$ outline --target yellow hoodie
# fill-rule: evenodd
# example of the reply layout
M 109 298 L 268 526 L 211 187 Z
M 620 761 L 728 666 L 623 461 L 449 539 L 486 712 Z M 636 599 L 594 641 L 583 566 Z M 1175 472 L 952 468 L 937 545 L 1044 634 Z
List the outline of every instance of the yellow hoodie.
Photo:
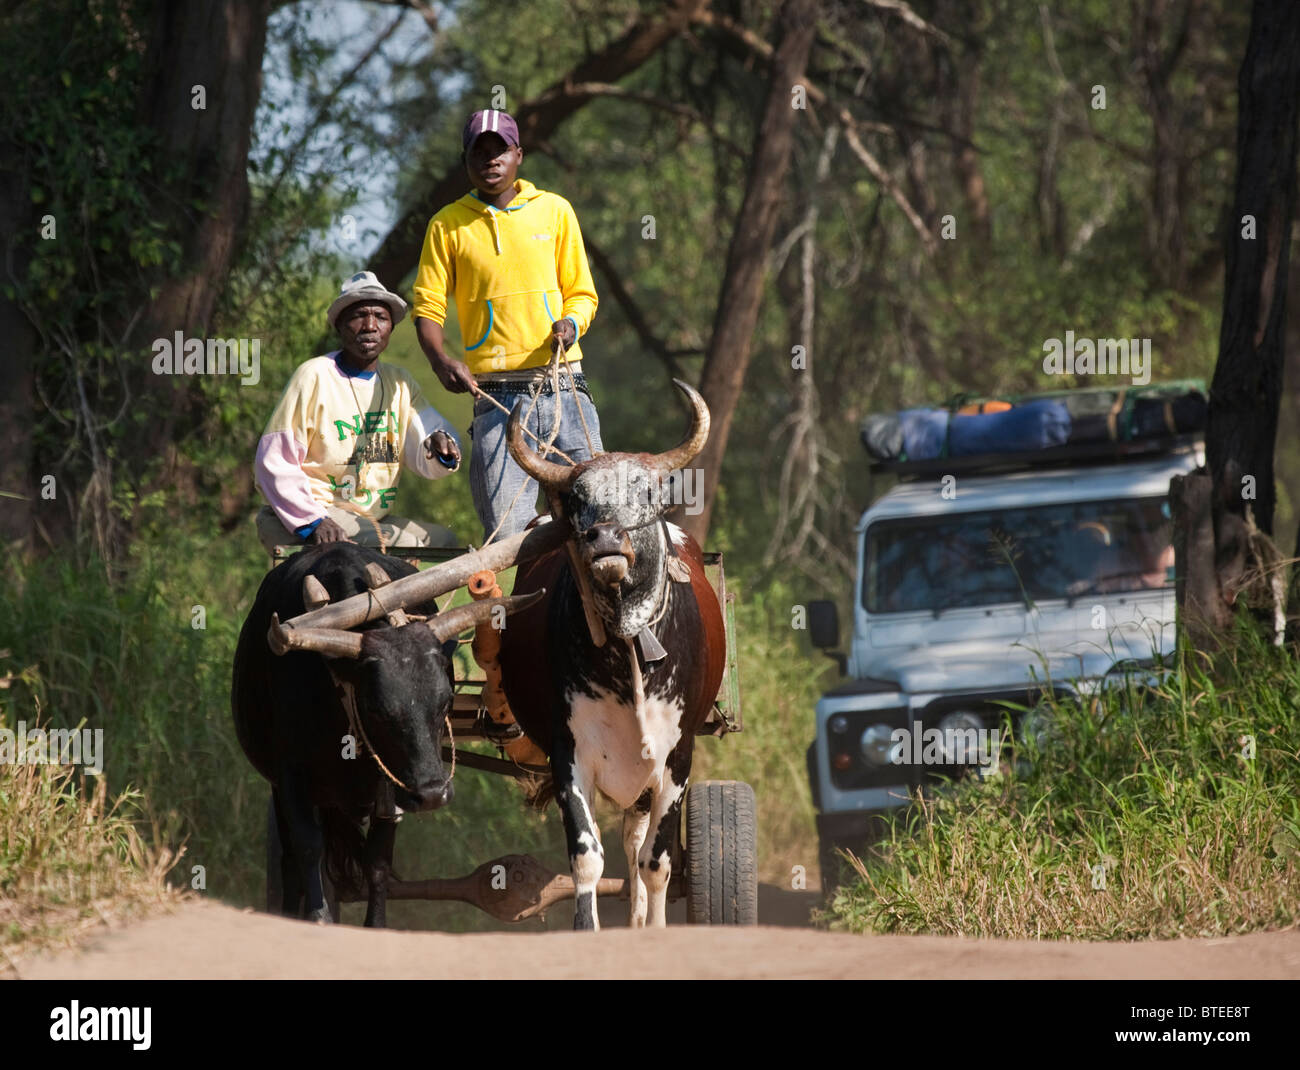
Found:
M 494 209 L 471 192 L 441 209 L 429 223 L 414 287 L 414 316 L 444 323 L 448 292 L 454 292 L 468 367 L 473 374 L 531 368 L 549 363 L 552 322 L 569 317 L 579 338 L 587 331 L 598 305 L 577 218 L 569 202 L 522 179 L 516 181 L 517 195 L 505 210 Z M 571 360 L 582 359 L 577 343 L 567 351 Z

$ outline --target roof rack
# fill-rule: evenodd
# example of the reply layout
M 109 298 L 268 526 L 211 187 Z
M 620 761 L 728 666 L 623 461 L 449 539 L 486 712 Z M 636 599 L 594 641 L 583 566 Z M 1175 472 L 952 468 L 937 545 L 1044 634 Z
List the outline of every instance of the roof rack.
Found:
M 1068 445 L 1039 450 L 1010 453 L 994 453 L 913 461 L 877 461 L 869 466 L 870 475 L 893 474 L 904 480 L 946 475 L 985 473 L 1031 468 L 1065 467 L 1092 464 L 1121 463 L 1148 459 L 1203 444 L 1204 436 L 1202 432 L 1122 442 L 1109 442 Z

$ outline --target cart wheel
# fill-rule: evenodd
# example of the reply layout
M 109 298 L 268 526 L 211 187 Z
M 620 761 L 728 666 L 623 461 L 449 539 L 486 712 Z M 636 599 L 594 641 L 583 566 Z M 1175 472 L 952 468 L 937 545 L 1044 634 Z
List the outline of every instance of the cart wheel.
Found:
M 268 800 L 266 839 L 266 909 L 269 914 L 281 915 L 283 900 L 282 845 L 275 810 L 274 797 Z M 341 908 L 327 874 L 322 874 L 325 895 L 332 919 L 336 923 L 340 922 Z
M 686 838 L 684 866 L 688 919 L 689 924 L 753 925 L 757 923 L 758 908 L 756 850 L 756 809 L 754 792 L 747 783 L 736 781 L 703 781 L 690 786 L 686 803 Z

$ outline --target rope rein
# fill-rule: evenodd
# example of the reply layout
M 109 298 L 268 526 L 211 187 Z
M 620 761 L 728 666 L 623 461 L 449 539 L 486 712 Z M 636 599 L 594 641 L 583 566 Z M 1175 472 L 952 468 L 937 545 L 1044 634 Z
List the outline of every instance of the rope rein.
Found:
M 580 402 L 576 401 L 576 379 L 570 369 L 565 345 L 562 338 L 552 356 L 549 366 L 553 395 L 556 399 L 555 420 L 548 439 L 544 442 L 527 428 L 527 422 L 531 417 L 541 395 L 538 383 L 533 383 L 530 388 L 530 403 L 521 421 L 522 430 L 535 442 L 542 446 L 541 455 L 545 457 L 549 453 L 554 453 L 571 465 L 575 464 L 571 457 L 554 446 L 561 427 L 562 410 L 559 392 L 559 368 L 562 361 L 569 377 L 586 437 L 589 453 L 595 453 Z M 482 544 L 486 546 L 495 540 L 515 507 L 526 485 L 527 480 L 519 486 L 497 525 Z M 478 396 L 484 398 L 502 412 L 508 415 L 513 411 L 486 392 L 480 392 Z
M 359 741 L 369 753 L 382 773 L 395 785 L 412 794 L 412 790 L 388 769 L 380 757 L 377 750 L 369 739 L 355 706 L 354 698 L 346 685 L 342 685 L 345 696 L 344 706 L 348 717 L 349 729 L 354 739 Z M 453 780 L 456 768 L 456 754 L 453 722 L 449 711 L 445 721 L 451 752 L 451 765 L 448 775 L 448 780 Z
M 411 794 L 411 789 L 406 785 L 389 770 L 380 757 L 376 749 L 369 740 L 357 711 L 354 697 L 348 685 L 343 685 L 343 690 L 345 697 L 344 705 L 348 716 L 349 728 L 353 735 L 354 739 L 359 739 L 369 752 L 378 767 L 392 783 Z

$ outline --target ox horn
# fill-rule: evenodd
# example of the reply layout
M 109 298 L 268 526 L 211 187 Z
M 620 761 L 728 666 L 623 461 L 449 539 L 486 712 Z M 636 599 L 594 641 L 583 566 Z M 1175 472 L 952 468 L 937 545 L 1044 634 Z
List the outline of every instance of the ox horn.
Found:
M 358 658 L 362 651 L 362 634 L 338 629 L 314 628 L 285 628 L 281 623 L 277 614 L 273 614 L 268 635 L 268 642 L 273 652 L 282 655 L 292 650 L 312 651 L 334 657 Z
M 710 414 L 707 405 L 700 394 L 686 382 L 674 378 L 673 383 L 685 394 L 693 409 L 691 425 L 685 437 L 678 446 L 668 451 L 654 456 L 653 463 L 665 475 L 684 467 L 692 461 L 703 448 L 708 437 L 710 426 Z
M 303 586 L 303 601 L 307 610 L 314 610 L 328 604 L 330 599 L 327 591 L 319 579 L 314 574 L 309 574 L 304 577 Z
M 440 613 L 427 624 L 440 642 L 445 642 L 466 630 L 489 620 L 497 607 L 502 606 L 508 614 L 530 607 L 542 598 L 546 592 L 544 588 L 525 595 L 486 599 Z
M 546 490 L 561 490 L 566 488 L 576 474 L 576 467 L 558 464 L 544 459 L 523 441 L 521 422 L 522 400 L 512 412 L 507 425 L 507 443 L 510 455 L 528 476 L 533 478 Z
M 367 586 L 371 589 L 376 589 L 385 586 L 391 582 L 391 576 L 376 562 L 372 561 L 367 563 L 364 570 Z

